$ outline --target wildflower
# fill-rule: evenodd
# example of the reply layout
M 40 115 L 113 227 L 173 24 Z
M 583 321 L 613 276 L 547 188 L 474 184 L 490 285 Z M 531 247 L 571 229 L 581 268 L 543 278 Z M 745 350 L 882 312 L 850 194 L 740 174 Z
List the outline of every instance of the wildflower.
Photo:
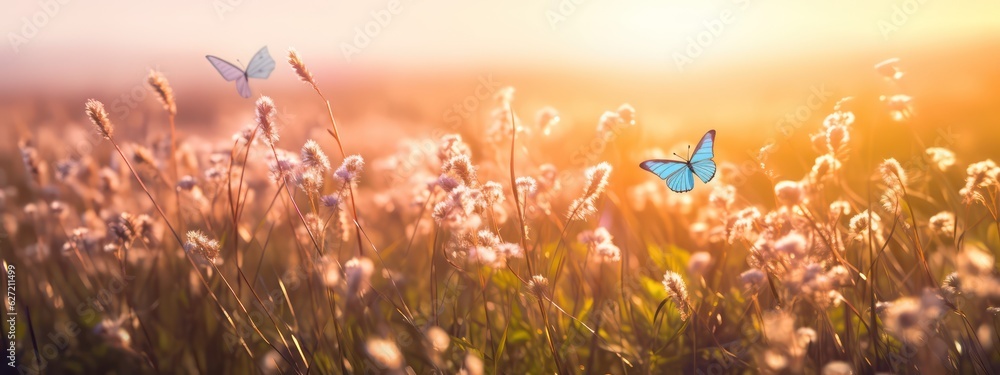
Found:
M 701 251 L 692 254 L 687 263 L 687 272 L 692 277 L 701 277 L 706 273 L 713 262 L 711 254 L 707 252 Z
M 825 154 L 815 159 L 814 165 L 810 173 L 810 181 L 817 182 L 821 181 L 832 175 L 832 173 L 839 170 L 842 164 L 837 158 L 830 154 Z
M 602 114 L 598 123 L 597 130 L 598 135 L 602 137 L 607 137 L 606 133 L 611 132 L 618 130 L 619 125 L 622 124 L 622 120 L 616 112 L 607 111 Z
M 162 73 L 154 70 L 150 70 L 147 80 L 147 82 L 156 93 L 158 98 L 166 111 L 171 115 L 176 115 L 177 111 L 176 104 L 173 91 L 169 83 Z
M 851 210 L 850 204 L 846 201 L 842 200 L 838 200 L 831 203 L 829 208 L 831 215 L 836 215 L 836 217 L 840 217 L 845 216 L 849 214 Z
M 548 279 L 541 275 L 534 275 L 528 282 L 527 287 L 531 292 L 537 295 L 543 295 L 547 292 L 549 284 Z
M 891 117 L 896 121 L 902 121 L 908 119 L 912 114 L 911 102 L 912 98 L 906 95 L 898 94 L 890 97 L 881 96 L 880 99 L 885 102 L 890 112 Z
M 758 287 L 763 285 L 767 280 L 765 273 L 759 269 L 754 268 L 749 270 L 745 271 L 740 274 L 740 279 L 741 283 L 745 288 L 750 289 L 754 289 Z
M 476 169 L 471 162 L 468 155 L 463 154 L 461 155 L 457 155 L 448 160 L 442 167 L 443 171 L 451 173 L 458 177 L 461 182 L 469 186 L 475 185 L 476 177 Z
M 471 152 L 467 144 L 463 142 L 461 135 L 456 134 L 443 135 L 439 143 L 438 152 L 438 158 L 443 163 L 458 155 L 469 155 Z
M 331 258 L 324 256 L 318 261 L 318 269 L 323 285 L 328 288 L 334 288 L 338 286 L 341 280 L 341 273 L 338 264 Z
M 846 111 L 837 110 L 825 118 L 824 119 L 823 124 L 824 128 L 828 128 L 840 126 L 841 127 L 849 127 L 853 124 L 855 120 L 855 116 L 852 112 Z M 841 102 L 844 100 L 843 98 Z M 838 105 L 840 104 L 838 101 Z
M 115 319 L 105 318 L 93 328 L 94 333 L 103 338 L 111 345 L 120 348 L 129 348 L 131 341 L 130 333 L 123 327 L 123 321 L 126 319 Z
M 689 235 L 698 247 L 703 247 L 707 245 L 709 241 L 709 227 L 707 223 L 701 222 L 696 222 L 691 224 L 689 228 Z
M 721 209 L 726 210 L 732 205 L 735 200 L 736 192 L 735 187 L 728 185 L 720 185 L 714 187 L 708 198 L 711 204 Z
M 599 227 L 593 231 L 587 230 L 580 233 L 577 238 L 579 242 L 588 246 L 589 247 L 595 247 L 598 245 L 606 243 L 610 243 L 613 238 L 606 228 L 602 227 Z
M 324 178 L 318 169 L 307 169 L 298 174 L 296 179 L 300 188 L 309 196 L 313 197 L 319 194 L 323 188 L 324 184 Z
M 261 138 L 266 145 L 272 147 L 278 141 L 279 137 L 277 130 L 277 124 L 275 123 L 276 111 L 275 106 L 271 98 L 267 96 L 261 96 L 256 103 L 256 115 L 255 120 L 262 133 Z
M 902 207 L 900 194 L 895 190 L 890 189 L 885 192 L 881 197 L 880 201 L 883 209 L 887 212 L 894 216 L 899 215 Z
M 379 338 L 370 338 L 366 344 L 366 352 L 379 368 L 384 369 L 390 369 L 397 370 L 401 368 L 403 364 L 403 357 L 397 345 L 392 341 Z
M 155 159 L 151 151 L 147 148 L 143 146 L 136 144 L 132 145 L 133 160 L 137 165 L 146 164 L 155 167 L 156 164 Z
M 546 136 L 550 135 L 551 129 L 559 123 L 560 119 L 559 113 L 553 107 L 544 107 L 537 112 L 536 117 L 536 123 L 538 128 L 542 129 L 542 133 Z
M 316 86 L 316 82 L 313 76 L 302 61 L 296 50 L 293 48 L 289 48 L 288 53 L 288 62 L 291 66 L 293 70 L 300 79 L 302 81 L 311 85 Z
M 464 362 L 464 368 L 460 370 L 459 374 L 464 375 L 481 375 L 485 374 L 484 365 L 483 360 L 476 355 L 471 352 L 466 355 Z
M 572 202 L 569 208 L 568 220 L 580 219 L 582 220 L 596 211 L 595 203 L 600 194 L 606 189 L 612 168 L 610 164 L 603 162 L 595 166 L 588 168 L 585 173 L 586 179 L 586 185 L 583 195 Z
M 322 150 L 317 142 L 309 138 L 301 150 L 301 161 L 304 168 L 317 169 L 321 172 L 328 171 L 331 167 L 329 159 Z
M 672 271 L 667 271 L 664 275 L 663 283 L 668 295 L 673 301 L 678 310 L 681 318 L 685 320 L 689 317 L 689 313 L 693 310 L 690 304 L 685 282 L 680 275 Z
M 362 170 L 364 165 L 364 161 L 362 157 L 358 155 L 351 155 L 345 158 L 341 166 L 334 172 L 334 176 L 345 184 L 353 183 L 357 181 L 358 176 Z
M 99 187 L 101 191 L 108 193 L 112 193 L 117 191 L 120 184 L 119 176 L 115 171 L 107 167 L 103 167 L 99 173 Z
M 955 156 L 953 152 L 945 148 L 937 147 L 926 148 L 925 153 L 930 157 L 933 164 L 939 171 L 944 171 L 956 163 Z
M 437 326 L 433 326 L 426 330 L 426 336 L 432 347 L 436 352 L 441 353 L 448 349 L 451 339 L 450 335 L 443 329 Z
M 293 177 L 291 172 L 298 168 L 300 162 L 295 154 L 293 154 L 282 149 L 274 149 L 274 153 L 268 156 L 272 159 L 268 164 L 269 170 L 269 175 L 272 181 L 277 182 L 282 182 Z M 223 170 L 215 169 L 221 179 L 223 172 L 221 171 Z M 210 175 L 208 179 L 214 179 Z
M 962 293 L 962 284 L 961 279 L 957 272 L 952 272 L 946 276 L 942 284 L 942 290 L 948 295 L 953 297 Z
M 209 239 L 204 233 L 198 230 L 193 230 L 186 233 L 187 240 L 185 244 L 185 250 L 189 252 L 196 252 L 209 261 L 214 261 L 218 256 L 220 252 L 220 245 L 218 241 L 213 239 Z
M 922 343 L 931 331 L 931 327 L 944 312 L 943 300 L 935 292 L 928 290 L 919 298 L 913 297 L 902 297 L 884 306 L 881 313 L 885 331 L 901 340 L 911 343 Z
M 899 191 L 899 192 L 903 191 L 907 183 L 907 176 L 905 171 L 901 166 L 894 158 L 890 158 L 883 161 L 880 165 L 879 169 L 883 180 L 890 190 Z
M 189 175 L 184 175 L 186 176 L 181 177 L 177 183 L 177 188 L 181 190 L 189 191 L 193 189 L 197 184 L 197 182 L 193 176 Z
M 881 243 L 881 235 L 879 232 L 881 228 L 881 218 L 875 213 L 866 210 L 851 218 L 849 226 L 851 235 L 854 240 L 867 243 L 869 234 L 871 234 Z
M 775 193 L 779 203 L 785 206 L 793 206 L 799 204 L 802 199 L 802 186 L 797 182 L 784 180 L 775 185 Z
M 42 179 L 45 175 L 44 170 L 44 163 L 38 155 L 37 149 L 32 144 L 29 140 L 23 140 L 19 142 L 19 148 L 21 152 L 22 160 L 26 170 L 36 183 L 41 184 Z
M 531 177 L 525 176 L 516 178 L 515 183 L 518 196 L 521 198 L 522 204 L 525 199 L 537 191 L 537 183 L 535 179 Z
M 457 187 L 461 185 L 461 182 L 450 176 L 445 174 L 441 174 L 438 178 L 435 183 L 435 185 L 439 186 L 442 190 L 446 192 L 450 192 Z
M 955 217 L 953 213 L 944 211 L 932 216 L 929 220 L 929 226 L 933 234 L 948 237 L 953 237 L 955 230 Z
M 93 99 L 89 99 L 86 104 L 86 112 L 88 116 L 98 129 L 105 139 L 111 139 L 114 131 L 114 128 L 105 109 L 104 104 L 101 102 Z
M 555 192 L 561 190 L 561 184 L 556 167 L 551 164 L 544 164 L 539 167 L 539 174 L 537 179 L 539 184 L 540 191 L 547 192 Z
M 755 238 L 751 238 L 757 233 L 758 224 L 762 216 L 759 210 L 755 207 L 749 207 L 740 211 L 735 215 L 736 219 L 733 222 L 732 226 L 729 231 L 728 243 L 732 244 L 739 240 L 749 241 L 752 242 Z
M 792 232 L 775 242 L 773 246 L 774 249 L 793 258 L 805 256 L 807 248 L 807 241 L 805 237 L 798 233 Z
M 459 229 L 470 220 L 477 204 L 481 199 L 481 194 L 478 190 L 469 188 L 465 186 L 458 186 L 450 192 L 447 197 L 436 204 L 433 211 L 432 216 L 438 224 L 453 229 Z
M 820 375 L 854 375 L 855 373 L 850 364 L 846 362 L 840 361 L 833 361 L 826 364 L 821 371 Z
M 990 254 L 974 247 L 967 246 L 959 255 L 958 260 L 958 265 L 960 274 L 979 275 L 987 275 L 993 272 L 995 266 L 994 257 Z
M 899 62 L 899 58 L 890 58 L 875 65 L 874 68 L 877 72 L 887 79 L 895 81 L 900 79 L 904 74 L 898 67 Z
M 515 258 L 519 258 L 523 257 L 523 250 L 520 245 L 512 243 L 501 243 L 496 245 L 495 249 L 497 253 L 501 258 L 506 259 Z
M 355 257 L 344 263 L 344 269 L 347 285 L 348 295 L 353 296 L 363 295 L 370 287 L 370 280 L 374 270 L 374 264 L 370 259 L 362 257 L 361 258 Z
M 983 194 L 979 190 L 984 188 L 1000 186 L 1000 182 L 998 182 L 998 176 L 1000 176 L 1000 168 L 992 160 L 988 159 L 983 161 L 971 164 L 967 169 L 966 185 L 960 191 L 960 195 L 962 195 L 966 204 L 970 204 L 975 201 L 984 202 Z
M 109 236 L 115 240 L 123 244 L 128 244 L 134 241 L 138 234 L 138 227 L 134 217 L 130 214 L 126 212 L 122 212 L 113 222 L 109 223 L 108 228 Z
M 503 203 L 505 198 L 502 185 L 500 183 L 492 181 L 487 181 L 481 188 L 482 196 L 485 206 L 480 208 L 486 208 L 486 206 L 491 206 Z
M 630 104 L 627 103 L 620 105 L 616 112 L 619 119 L 626 125 L 630 126 L 635 124 L 635 110 Z
M 835 154 L 841 151 L 850 138 L 848 128 L 845 126 L 834 126 L 828 128 L 826 134 L 827 146 L 830 153 Z
M 596 245 L 593 249 L 592 257 L 600 262 L 607 263 L 619 262 L 621 259 L 621 251 L 615 244 L 608 242 Z

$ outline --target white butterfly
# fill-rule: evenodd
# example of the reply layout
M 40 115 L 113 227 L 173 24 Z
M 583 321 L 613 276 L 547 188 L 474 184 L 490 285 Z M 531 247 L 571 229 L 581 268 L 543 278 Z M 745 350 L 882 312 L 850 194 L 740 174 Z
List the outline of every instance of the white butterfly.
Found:
M 275 67 L 275 62 L 271 57 L 266 46 L 258 51 L 253 57 L 247 66 L 246 72 L 234 65 L 215 56 L 209 55 L 205 56 L 209 61 L 227 81 L 236 81 L 237 92 L 244 98 L 249 98 L 251 95 L 248 79 L 252 78 L 267 79 Z

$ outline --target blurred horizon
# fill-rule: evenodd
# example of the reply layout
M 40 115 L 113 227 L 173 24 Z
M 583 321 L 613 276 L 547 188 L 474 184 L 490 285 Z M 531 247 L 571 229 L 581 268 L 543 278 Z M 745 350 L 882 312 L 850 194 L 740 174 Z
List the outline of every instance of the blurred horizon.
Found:
M 864 55 L 890 56 L 978 43 L 994 43 L 1000 27 L 994 16 L 1000 13 L 1000 2 L 972 1 L 957 4 L 919 0 L 878 2 L 852 1 L 833 3 L 768 3 L 746 0 L 614 3 L 609 1 L 565 0 L 539 2 L 519 0 L 496 3 L 400 0 L 347 3 L 304 1 L 291 4 L 258 2 L 250 0 L 179 1 L 166 4 L 142 4 L 118 0 L 95 5 L 65 0 L 14 3 L 0 18 L 9 41 L 0 50 L 0 96 L 14 93 L 77 92 L 95 87 L 133 86 L 150 67 L 163 71 L 178 88 L 189 82 L 224 84 L 203 57 L 207 54 L 245 63 L 261 46 L 269 46 L 271 54 L 281 62 L 288 46 L 297 48 L 318 75 L 335 74 L 326 81 L 341 81 L 347 76 L 392 72 L 415 75 L 481 70 L 517 72 L 558 72 L 568 68 L 584 74 L 618 70 L 673 79 L 738 72 L 748 65 L 774 65 L 786 70 L 803 69 L 786 63 L 806 63 L 812 55 L 836 64 Z M 696 52 L 682 70 L 677 68 L 675 53 Z M 355 47 L 349 61 L 344 52 L 345 42 Z M 692 48 L 700 36 L 705 43 Z M 288 76 L 287 67 L 276 72 Z M 291 84 L 282 79 L 277 85 Z

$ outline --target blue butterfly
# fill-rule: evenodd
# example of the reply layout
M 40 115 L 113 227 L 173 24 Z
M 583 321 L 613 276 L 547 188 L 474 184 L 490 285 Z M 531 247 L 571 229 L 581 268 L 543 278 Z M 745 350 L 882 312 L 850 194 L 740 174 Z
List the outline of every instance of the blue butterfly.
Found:
M 245 71 L 234 65 L 215 56 L 209 55 L 206 57 L 219 73 L 223 76 L 226 81 L 236 81 L 237 90 L 241 97 L 248 99 L 251 95 L 248 79 L 253 78 L 267 79 L 276 66 L 275 62 L 271 57 L 266 46 L 258 51 L 252 58 Z
M 641 168 L 653 173 L 665 180 L 668 187 L 675 192 L 681 193 L 691 191 L 694 187 L 694 175 L 697 175 L 700 180 L 707 184 L 715 176 L 717 168 L 715 162 L 711 160 L 714 156 L 713 148 L 716 134 L 715 130 L 710 130 L 701 139 L 690 158 L 684 161 L 657 159 L 644 161 L 640 164 Z M 680 157 L 677 153 L 673 155 Z

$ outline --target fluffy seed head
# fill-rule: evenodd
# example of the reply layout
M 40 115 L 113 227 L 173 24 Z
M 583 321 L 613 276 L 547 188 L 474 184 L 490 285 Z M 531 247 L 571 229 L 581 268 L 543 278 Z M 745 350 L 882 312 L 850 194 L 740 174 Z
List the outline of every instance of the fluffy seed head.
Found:
M 954 235 L 955 227 L 955 217 L 953 213 L 945 211 L 932 216 L 929 220 L 929 226 L 932 232 L 933 233 L 940 236 L 951 237 Z
M 688 274 L 692 277 L 701 277 L 706 273 L 713 262 L 713 259 L 710 253 L 704 251 L 700 251 L 691 255 L 688 261 L 687 268 Z
M 791 206 L 799 204 L 802 198 L 802 190 L 801 185 L 797 182 L 785 180 L 786 181 L 781 181 L 775 185 L 775 193 L 779 202 L 780 203 L 786 206 Z
M 193 230 L 186 233 L 187 241 L 185 244 L 185 250 L 198 253 L 204 257 L 209 261 L 213 261 L 218 257 L 220 250 L 220 246 L 218 241 L 213 239 L 209 239 L 204 233 L 198 230 Z
M 686 320 L 691 312 L 691 307 L 685 282 L 681 276 L 675 272 L 671 271 L 665 271 L 663 283 L 668 295 L 674 302 L 682 319 Z
M 276 111 L 275 106 L 271 98 L 267 96 L 261 96 L 256 103 L 255 119 L 258 127 L 260 128 L 262 141 L 267 145 L 273 147 L 280 137 L 277 131 L 277 124 L 275 123 Z
M 289 48 L 288 53 L 288 62 L 297 75 L 302 81 L 310 84 L 314 86 L 316 85 L 315 79 L 309 70 L 308 70 L 295 49 L 293 48 Z
M 899 80 L 904 74 L 898 67 L 899 62 L 899 58 L 890 58 L 880 62 L 874 66 L 875 71 L 880 74 L 887 79 L 892 80 Z
M 525 199 L 532 194 L 537 190 L 537 183 L 535 179 L 531 177 L 527 176 L 519 177 L 515 180 L 516 189 L 519 197 L 520 197 L 523 205 L 524 198 Z
M 932 147 L 925 150 L 925 153 L 930 157 L 931 161 L 936 168 L 941 171 L 944 171 L 956 163 L 955 154 L 951 151 L 945 148 L 937 147 Z
M 103 103 L 94 99 L 89 99 L 86 104 L 86 112 L 91 122 L 95 124 L 99 131 L 106 139 L 110 139 L 112 137 L 114 128 L 104 107 Z
M 359 155 L 351 155 L 345 158 L 341 166 L 335 171 L 334 176 L 344 183 L 352 183 L 357 181 L 358 177 L 362 170 L 364 165 L 364 159 Z
M 164 108 L 169 114 L 174 115 L 177 113 L 176 104 L 173 91 L 168 81 L 161 72 L 154 70 L 150 70 L 147 81 L 151 88 L 156 92 L 157 96 Z
M 907 176 L 905 171 L 897 160 L 893 158 L 883 160 L 879 168 L 883 180 L 890 189 L 900 191 L 907 185 Z
M 533 293 L 537 295 L 543 295 L 547 292 L 549 284 L 548 279 L 541 275 L 534 275 L 528 282 L 527 288 Z
M 589 197 L 599 195 L 606 189 L 612 168 L 610 164 L 606 162 L 603 162 L 595 166 L 588 168 L 585 173 L 587 184 L 585 191 L 585 196 Z
M 461 154 L 453 157 L 446 162 L 442 167 L 443 171 L 452 173 L 460 179 L 462 183 L 468 186 L 474 186 L 476 179 L 476 169 L 469 158 L 469 156 L 465 154 Z
M 370 286 L 370 280 L 374 270 L 374 264 L 369 258 L 359 258 L 355 257 L 345 263 L 344 266 L 349 295 L 354 296 L 365 293 Z
M 328 171 L 331 167 L 329 159 L 322 150 L 318 143 L 311 139 L 306 141 L 301 151 L 301 161 L 304 168 L 317 169 L 323 172 Z
M 394 341 L 378 338 L 368 339 L 366 346 L 366 352 L 379 368 L 397 370 L 401 368 L 403 364 L 403 357 L 401 351 Z
M 503 202 L 505 198 L 502 185 L 500 183 L 493 181 L 487 181 L 481 188 L 482 195 L 483 199 L 488 206 L 499 204 Z

